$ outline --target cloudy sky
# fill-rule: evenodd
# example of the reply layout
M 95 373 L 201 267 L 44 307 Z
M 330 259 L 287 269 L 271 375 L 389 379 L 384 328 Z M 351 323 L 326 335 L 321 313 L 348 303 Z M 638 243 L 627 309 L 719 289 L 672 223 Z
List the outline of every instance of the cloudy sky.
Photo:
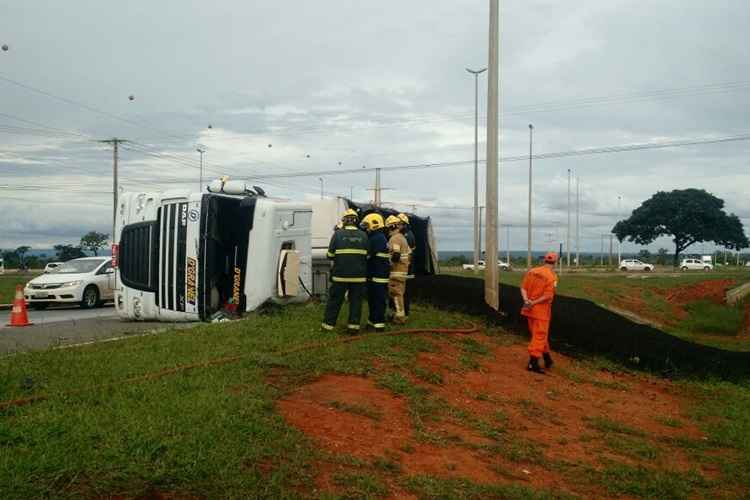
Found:
M 375 168 L 408 165 L 449 164 L 441 167 L 383 171 L 384 201 L 432 217 L 441 249 L 470 249 L 473 194 L 474 80 L 464 69 L 487 66 L 488 1 L 439 0 L 356 2 L 341 0 L 301 1 L 82 1 L 0 0 L 0 43 L 10 48 L 0 53 L 0 249 L 28 243 L 37 249 L 77 241 L 87 230 L 111 231 L 112 147 L 95 141 L 115 137 L 128 140 L 121 152 L 121 185 L 128 190 L 157 190 L 169 187 L 197 188 L 199 179 L 197 144 L 205 145 L 206 177 L 255 178 L 271 194 L 299 200 L 320 197 L 319 171 L 359 169 L 358 173 L 322 175 L 325 194 L 370 200 Z M 502 156 L 528 155 L 528 123 L 534 123 L 534 152 L 551 153 L 609 146 L 734 136 L 749 133 L 750 64 L 747 55 L 750 3 L 743 0 L 576 0 L 501 0 Z M 581 180 L 581 251 L 599 251 L 602 234 L 657 190 L 701 187 L 726 200 L 726 208 L 750 224 L 748 156 L 750 140 L 627 152 L 540 159 L 534 162 L 535 250 L 554 248 L 567 234 L 567 169 Z M 501 165 L 501 224 L 510 226 L 510 247 L 525 249 L 528 162 L 510 160 Z M 480 76 L 480 162 L 485 153 L 486 75 Z M 500 246 L 506 249 L 508 232 L 503 228 Z M 661 239 L 649 249 L 672 245 Z M 296 173 L 295 177 L 264 177 Z

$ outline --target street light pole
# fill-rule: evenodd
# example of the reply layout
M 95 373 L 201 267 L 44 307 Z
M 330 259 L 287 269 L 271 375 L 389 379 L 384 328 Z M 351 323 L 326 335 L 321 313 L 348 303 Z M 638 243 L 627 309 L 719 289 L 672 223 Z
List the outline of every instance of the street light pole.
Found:
M 467 72 L 473 74 L 475 79 L 475 109 L 474 160 L 474 205 L 473 209 L 474 225 L 474 229 L 473 233 L 474 239 L 474 272 L 478 274 L 478 262 L 480 259 L 480 252 L 479 248 L 481 244 L 479 240 L 480 239 L 478 225 L 479 225 L 478 190 L 478 76 L 487 70 L 487 68 L 483 68 L 479 70 L 474 70 L 466 68 Z
M 569 169 L 567 170 L 568 176 L 567 206 L 567 224 L 566 247 L 566 253 L 567 267 L 570 268 L 570 258 L 571 254 L 570 250 L 571 244 L 571 170 Z
M 321 187 L 320 196 L 321 200 L 325 199 L 324 198 L 324 181 L 322 177 L 319 177 L 319 179 Z
M 580 185 L 580 181 L 579 177 L 576 177 L 576 267 L 580 267 Z
M 527 268 L 531 269 L 532 261 L 532 180 L 533 134 L 533 125 L 529 123 L 529 171 L 528 194 L 528 223 L 527 236 L 528 240 L 527 245 Z
M 202 192 L 203 188 L 203 156 L 205 152 L 205 147 L 201 146 L 197 146 L 196 150 L 200 155 L 200 164 L 199 185 L 199 192 Z
M 621 242 L 619 238 L 618 239 L 618 249 L 617 247 L 618 255 L 617 266 L 619 267 L 622 260 L 621 255 Z M 622 196 L 618 196 L 618 210 L 617 208 L 618 219 L 621 215 L 621 202 Z
M 499 138 L 499 62 L 499 0 L 490 0 L 489 5 L 488 89 L 487 110 L 486 194 L 486 247 L 484 290 L 485 302 L 494 310 L 499 311 L 499 288 L 497 260 L 498 256 L 498 188 L 499 168 L 498 163 L 500 143 Z

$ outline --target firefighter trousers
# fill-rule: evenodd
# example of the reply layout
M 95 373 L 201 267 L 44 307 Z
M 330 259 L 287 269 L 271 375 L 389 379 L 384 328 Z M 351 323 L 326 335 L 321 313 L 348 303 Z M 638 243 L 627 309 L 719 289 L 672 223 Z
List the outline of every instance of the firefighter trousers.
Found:
M 408 277 L 405 282 L 404 299 L 404 311 L 407 318 L 410 314 L 411 292 L 412 287 L 411 285 L 412 279 Z
M 349 308 L 349 314 L 347 328 L 350 330 L 356 331 L 360 329 L 361 314 L 365 283 L 352 283 L 332 282 L 328 291 L 328 300 L 326 306 L 323 323 L 323 328 L 331 330 L 335 327 L 340 310 L 348 292 Z
M 528 317 L 528 327 L 531 335 L 531 339 L 528 348 L 529 355 L 532 357 L 541 358 L 544 353 L 549 353 L 549 333 L 550 321 L 537 319 Z
M 388 292 L 387 294 L 388 285 L 385 283 L 376 283 L 371 281 L 367 283 L 367 291 L 369 311 L 368 323 L 377 330 L 382 330 L 385 326 L 385 317 L 387 298 Z
M 393 301 L 395 313 L 395 319 L 398 321 L 405 321 L 404 299 L 405 285 L 405 280 L 391 278 L 388 285 L 389 296 Z

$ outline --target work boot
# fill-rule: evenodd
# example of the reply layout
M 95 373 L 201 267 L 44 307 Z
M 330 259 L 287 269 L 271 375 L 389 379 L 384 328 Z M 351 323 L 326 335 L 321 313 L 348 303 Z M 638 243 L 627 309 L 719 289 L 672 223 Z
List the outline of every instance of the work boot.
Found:
M 545 367 L 547 369 L 553 368 L 551 367 L 555 364 L 554 363 L 550 355 L 550 353 L 546 352 L 543 354 Z
M 539 358 L 531 356 L 526 370 L 541 374 L 543 374 L 546 372 L 539 365 Z

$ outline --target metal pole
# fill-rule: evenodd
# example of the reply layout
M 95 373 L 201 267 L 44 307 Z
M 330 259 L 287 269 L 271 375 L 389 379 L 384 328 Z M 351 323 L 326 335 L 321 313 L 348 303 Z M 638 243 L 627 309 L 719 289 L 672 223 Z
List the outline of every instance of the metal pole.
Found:
M 568 181 L 567 204 L 567 225 L 566 248 L 566 255 L 567 267 L 570 268 L 571 244 L 571 171 L 572 170 L 568 169 Z
M 115 138 L 112 140 L 113 146 L 113 210 L 112 233 L 111 237 L 113 242 L 115 241 L 115 232 L 117 215 L 118 197 L 118 152 L 119 140 Z
M 511 226 L 507 224 L 506 229 L 506 235 L 507 233 L 506 240 L 506 264 L 510 265 L 511 260 L 510 259 L 510 234 Z
M 622 260 L 621 251 L 621 242 L 619 238 L 618 239 L 618 244 L 617 249 L 618 255 L 617 266 L 619 267 Z M 618 219 L 621 215 L 621 196 L 618 196 Z
M 580 179 L 576 176 L 576 267 L 581 266 L 581 246 L 580 248 L 581 240 L 581 190 Z
M 376 168 L 375 190 L 374 197 L 374 205 L 380 208 L 381 204 L 381 195 L 380 172 L 380 168 Z
M 474 272 L 478 274 L 478 262 L 480 259 L 480 245 L 479 216 L 478 193 L 478 104 L 478 76 L 488 68 L 473 70 L 466 68 L 468 72 L 474 75 L 475 79 L 475 112 L 474 157 L 474 205 L 473 209 L 474 225 L 474 229 L 473 233 L 474 239 Z
M 613 251 L 613 234 L 609 234 L 610 239 L 609 250 L 608 267 L 610 268 L 612 267 Z M 619 261 L 618 263 L 618 268 L 619 266 Z
M 604 239 L 605 235 L 603 234 L 602 233 L 600 240 L 601 238 L 600 255 L 600 264 L 603 268 L 604 264 Z
M 528 222 L 527 237 L 528 241 L 527 244 L 527 268 L 531 269 L 532 261 L 532 172 L 533 130 L 534 128 L 532 124 L 529 124 L 529 171 L 528 194 Z
M 200 155 L 200 165 L 199 186 L 199 192 L 202 192 L 203 188 L 203 155 L 205 151 L 204 147 L 200 147 L 196 148 L 196 150 Z
M 499 0 L 490 0 L 489 21 L 489 57 L 487 123 L 486 185 L 486 201 L 485 205 L 487 210 L 486 235 L 485 300 L 487 304 L 495 310 L 499 310 L 499 291 L 497 259 L 498 255 L 498 240 L 497 236 L 498 222 L 498 185 L 499 129 L 498 125 L 499 107 Z
M 482 238 L 482 213 L 485 207 L 480 205 L 479 210 L 479 226 L 478 224 L 479 232 L 479 251 L 481 257 L 482 249 L 482 244 L 481 246 Z
M 321 200 L 325 199 L 324 198 L 324 182 L 322 177 L 319 177 L 319 179 L 321 187 L 320 196 Z

